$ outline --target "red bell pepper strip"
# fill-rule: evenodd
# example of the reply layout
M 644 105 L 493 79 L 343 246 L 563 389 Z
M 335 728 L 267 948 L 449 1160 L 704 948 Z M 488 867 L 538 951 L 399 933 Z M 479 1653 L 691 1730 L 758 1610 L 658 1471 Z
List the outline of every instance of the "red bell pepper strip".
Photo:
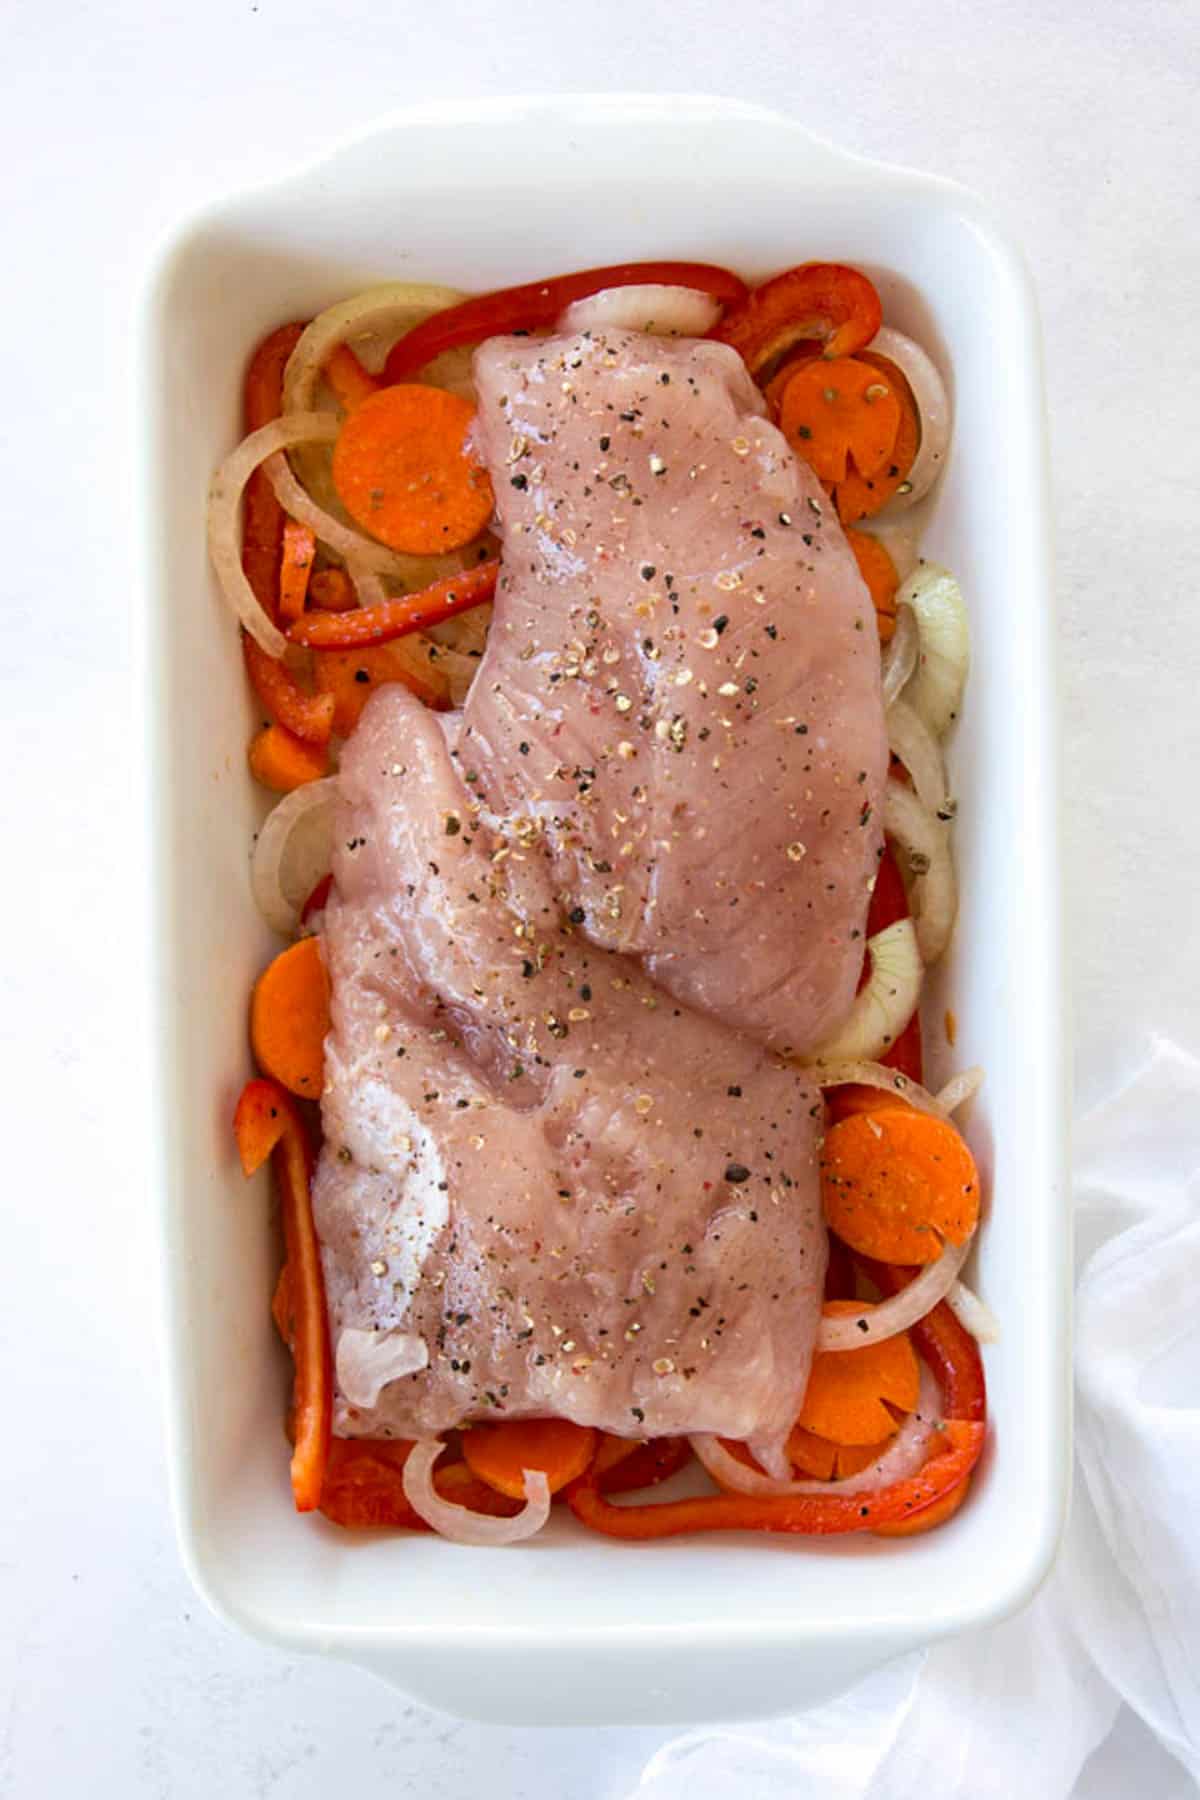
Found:
M 710 264 L 665 261 L 616 265 L 581 271 L 474 297 L 431 316 L 402 337 L 390 351 L 382 377 L 387 384 L 406 381 L 443 351 L 497 335 L 550 328 L 568 305 L 605 289 L 642 284 L 682 286 L 699 289 L 727 305 L 742 301 L 747 293 L 746 283 L 730 271 Z
M 271 656 L 243 629 L 242 636 L 243 651 L 248 675 L 255 692 L 269 716 L 296 736 L 312 744 L 325 745 L 332 734 L 335 707 L 334 697 L 327 693 L 310 693 L 303 689 L 287 665 Z M 337 619 L 342 615 L 315 615 Z
M 983 1423 L 987 1415 L 985 1375 L 978 1344 L 943 1300 L 910 1330 L 916 1346 L 937 1380 L 947 1416 Z M 916 1277 L 920 1270 L 882 1263 L 853 1253 L 855 1263 L 878 1285 L 884 1294 L 895 1294 Z
M 244 1171 L 249 1176 L 271 1155 L 280 1199 L 288 1275 L 294 1365 L 292 1484 L 296 1511 L 311 1511 L 320 1505 L 331 1434 L 332 1371 L 324 1286 L 319 1247 L 311 1207 L 312 1150 L 299 1108 L 284 1088 L 274 1081 L 258 1079 L 248 1083 L 239 1098 L 233 1126 Z
M 322 612 L 306 614 L 290 628 L 291 641 L 319 650 L 352 650 L 381 645 L 438 624 L 459 613 L 490 601 L 495 591 L 500 565 L 495 559 L 446 578 L 417 593 L 389 599 L 378 604 L 343 613 Z
M 714 1495 L 626 1507 L 612 1504 L 586 1478 L 569 1494 L 570 1507 L 583 1524 L 603 1534 L 624 1539 L 651 1539 L 705 1531 L 758 1531 L 812 1535 L 828 1535 L 870 1531 L 882 1524 L 904 1519 L 934 1503 L 965 1479 L 980 1457 L 986 1428 L 979 1422 L 949 1418 L 942 1428 L 951 1448 L 928 1463 L 917 1474 L 875 1493 L 780 1496 Z
M 750 292 L 740 305 L 728 311 L 709 336 L 732 346 L 741 354 L 751 374 L 757 377 L 768 365 L 800 340 L 819 340 L 824 357 L 850 356 L 870 343 L 883 321 L 879 294 L 868 278 L 855 269 L 839 264 L 809 263 L 783 272 Z
M 261 606 L 273 621 L 278 617 L 279 581 L 284 515 L 267 477 L 261 468 L 254 471 L 244 487 L 242 568 Z M 243 401 L 246 430 L 251 433 L 280 416 L 283 374 L 287 362 L 305 327 L 300 323 L 291 323 L 272 332 L 259 345 L 252 358 L 245 377 Z
M 311 918 L 322 911 L 327 903 L 332 886 L 332 873 L 327 873 L 317 883 L 304 903 L 300 915 L 300 924 L 308 924 Z

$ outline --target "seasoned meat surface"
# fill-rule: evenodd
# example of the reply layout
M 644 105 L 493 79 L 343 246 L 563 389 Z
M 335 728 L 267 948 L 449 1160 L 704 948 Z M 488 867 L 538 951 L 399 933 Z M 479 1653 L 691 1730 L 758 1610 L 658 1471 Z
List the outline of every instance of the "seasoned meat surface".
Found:
M 465 705 L 465 745 L 495 810 L 539 819 L 560 885 L 584 911 L 584 929 L 594 943 L 641 956 L 653 981 L 692 1006 L 792 1053 L 810 1048 L 836 1028 L 850 1007 L 862 961 L 862 930 L 880 847 L 879 807 L 887 763 L 877 641 L 870 599 L 834 512 L 815 479 L 761 414 L 762 400 L 735 352 L 721 344 L 609 332 L 568 337 L 491 339 L 477 351 L 478 446 L 493 476 L 504 547 L 502 576 L 486 656 Z
M 360 1403 L 339 1386 L 334 1427 L 341 1435 L 430 1435 L 473 1418 L 556 1414 L 629 1436 L 703 1429 L 779 1447 L 803 1398 L 826 1256 L 816 1180 L 820 1092 L 757 1040 L 670 997 L 633 958 L 596 945 L 581 927 L 532 822 L 496 819 L 479 795 L 478 771 L 455 718 L 446 726 L 398 686 L 374 695 L 343 757 L 325 946 L 332 981 L 333 1029 L 327 1045 L 323 1148 L 314 1193 L 337 1366 Z M 362 1366 L 410 1339 L 428 1363 L 363 1403 Z

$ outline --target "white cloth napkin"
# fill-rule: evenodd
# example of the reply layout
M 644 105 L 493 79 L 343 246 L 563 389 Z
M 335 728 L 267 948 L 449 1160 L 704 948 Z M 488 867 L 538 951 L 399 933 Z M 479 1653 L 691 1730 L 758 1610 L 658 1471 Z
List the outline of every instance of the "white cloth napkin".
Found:
M 1109 1737 L 1122 1705 L 1132 1709 L 1181 1765 L 1178 1790 L 1200 1777 L 1200 1061 L 1157 1039 L 1137 1072 L 1114 1097 L 1084 1117 L 1074 1138 L 1078 1284 L 1076 1322 L 1076 1485 L 1072 1514 L 1056 1569 L 1029 1608 L 1008 1623 L 893 1662 L 836 1700 L 790 1720 L 694 1730 L 657 1751 L 634 1792 L 641 1800 L 941 1800 L 1068 1800 L 1089 1757 Z M 1115 1791 L 1161 1800 L 1135 1778 Z

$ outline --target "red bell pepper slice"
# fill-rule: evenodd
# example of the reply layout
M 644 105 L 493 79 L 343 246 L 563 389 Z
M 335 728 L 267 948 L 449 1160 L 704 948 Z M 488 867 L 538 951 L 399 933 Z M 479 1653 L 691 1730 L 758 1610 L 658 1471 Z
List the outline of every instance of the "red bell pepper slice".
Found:
M 311 918 L 323 910 L 328 900 L 332 886 L 332 873 L 327 873 L 317 883 L 304 903 L 300 915 L 300 924 L 308 924 Z
M 242 642 L 247 672 L 257 697 L 270 717 L 305 742 L 318 745 L 327 744 L 332 734 L 335 709 L 335 698 L 327 693 L 312 693 L 305 691 L 285 663 L 272 657 L 243 629 Z M 342 615 L 316 615 L 336 619 Z
M 271 1155 L 280 1199 L 288 1275 L 294 1373 L 293 1408 L 294 1437 L 291 1476 L 296 1511 L 312 1511 L 320 1504 L 331 1434 L 332 1371 L 322 1266 L 311 1204 L 312 1150 L 299 1108 L 286 1090 L 275 1081 L 256 1079 L 244 1087 L 235 1112 L 234 1131 L 244 1171 L 249 1176 Z
M 666 261 L 616 265 L 580 271 L 471 298 L 430 317 L 402 337 L 390 351 L 382 377 L 387 384 L 408 380 L 436 356 L 449 349 L 497 335 L 550 328 L 568 304 L 609 288 L 644 284 L 682 286 L 699 289 L 727 305 L 742 301 L 748 292 L 745 283 L 728 269 L 701 263 Z
M 569 1494 L 570 1507 L 583 1524 L 603 1534 L 618 1538 L 643 1540 L 707 1531 L 757 1531 L 811 1535 L 832 1535 L 874 1530 L 878 1525 L 905 1519 L 940 1500 L 970 1473 L 982 1450 L 986 1427 L 980 1422 L 949 1418 L 942 1428 L 950 1447 L 916 1474 L 876 1493 L 780 1496 L 714 1495 L 627 1507 L 611 1504 L 586 1478 Z
M 750 292 L 740 305 L 730 310 L 709 335 L 740 352 L 751 374 L 757 377 L 772 362 L 801 340 L 819 340 L 824 357 L 850 356 L 870 343 L 882 323 L 882 307 L 877 290 L 867 277 L 849 266 L 830 263 L 808 263 L 783 272 Z
M 292 626 L 289 634 L 294 642 L 319 650 L 353 650 L 381 645 L 438 624 L 462 612 L 488 602 L 494 594 L 501 564 L 495 559 L 446 578 L 417 593 L 401 596 L 349 612 L 308 613 Z
M 593 1479 L 602 1493 L 622 1493 L 656 1485 L 670 1478 L 689 1461 L 692 1453 L 687 1437 L 663 1437 L 649 1440 L 610 1467 L 596 1472 L 590 1471 L 581 1479 L 585 1482 Z
M 917 1349 L 930 1367 L 942 1393 L 945 1412 L 950 1417 L 982 1422 L 987 1418 L 986 1381 L 978 1344 L 943 1300 L 910 1330 Z M 876 1283 L 884 1294 L 895 1294 L 916 1277 L 920 1270 L 882 1263 L 853 1253 L 856 1264 Z
M 279 582 L 284 516 L 267 476 L 261 468 L 254 471 L 244 487 L 242 568 L 262 608 L 273 621 L 278 617 Z M 276 329 L 259 344 L 246 371 L 243 399 L 245 423 L 248 433 L 258 429 L 280 416 L 283 374 L 287 361 L 306 326 L 294 322 Z

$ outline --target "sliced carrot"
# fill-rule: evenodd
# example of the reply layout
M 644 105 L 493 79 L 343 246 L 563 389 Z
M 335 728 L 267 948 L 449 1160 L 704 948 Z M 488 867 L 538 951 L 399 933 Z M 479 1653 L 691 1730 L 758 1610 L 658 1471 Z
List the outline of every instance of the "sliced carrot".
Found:
M 897 439 L 902 409 L 890 382 L 868 363 L 852 358 L 806 362 L 794 371 L 781 396 L 779 423 L 785 437 L 823 483 L 836 484 L 845 480 L 851 463 L 863 476 L 875 476 L 887 463 Z
M 906 1332 L 850 1351 L 820 1351 L 814 1356 L 804 1400 L 796 1424 L 839 1445 L 877 1445 L 896 1430 L 898 1421 L 889 1406 L 910 1412 L 916 1406 L 919 1382 L 917 1356 Z M 823 1316 L 837 1317 L 868 1309 L 865 1302 L 851 1300 L 824 1302 Z
M 858 360 L 872 367 L 883 376 L 900 404 L 900 421 L 890 456 L 873 473 L 850 467 L 834 488 L 834 497 L 843 525 L 876 514 L 893 497 L 910 472 L 920 441 L 919 415 L 911 388 L 901 371 L 887 359 L 871 351 L 859 351 Z
M 314 679 L 317 690 L 332 701 L 332 729 L 342 738 L 348 737 L 356 725 L 366 703 L 377 686 L 399 681 L 428 706 L 440 710 L 449 704 L 448 686 L 428 663 L 417 661 L 406 642 L 350 651 L 319 651 L 313 657 Z
M 324 365 L 322 372 L 340 404 L 348 412 L 379 391 L 382 384 L 366 370 L 359 359 L 347 344 L 339 344 Z
M 259 1080 L 247 1083 L 239 1097 L 234 1116 L 234 1134 L 244 1175 L 249 1178 L 264 1164 L 279 1142 L 288 1123 L 290 1102 L 285 1106 L 280 1104 L 278 1092 L 273 1082 Z
M 319 692 L 315 694 L 306 691 L 286 664 L 270 656 L 244 629 L 242 639 L 246 668 L 256 695 L 272 719 L 284 726 L 296 736 L 314 744 L 326 744 L 332 732 L 335 708 L 331 696 Z
M 901 1537 L 920 1534 L 942 1524 L 959 1510 L 967 1496 L 971 1483 L 971 1476 L 967 1475 L 954 1487 L 927 1506 L 912 1513 L 908 1517 L 875 1527 L 875 1534 L 891 1537 Z
M 358 597 L 352 581 L 343 568 L 327 568 L 315 572 L 310 580 L 309 599 L 311 607 L 330 612 L 345 612 L 358 606 Z
M 462 547 L 482 531 L 493 510 L 493 491 L 488 473 L 474 457 L 465 442 L 475 413 L 468 400 L 445 390 L 413 383 L 385 388 L 361 403 L 347 416 L 334 446 L 332 468 L 335 487 L 346 509 L 360 526 L 395 550 L 416 554 L 432 554 Z
M 545 1472 L 552 1494 L 583 1474 L 592 1462 L 596 1447 L 596 1431 L 561 1419 L 511 1421 L 476 1425 L 463 1434 L 462 1450 L 466 1463 L 477 1476 L 499 1492 L 518 1500 L 524 1498 L 523 1471 L 527 1469 Z
M 442 1497 L 471 1511 L 498 1517 L 511 1517 L 519 1512 L 524 1501 L 523 1488 L 519 1499 L 505 1494 L 480 1479 L 465 1461 L 457 1461 L 434 1473 L 434 1487 Z M 467 1431 L 464 1435 L 464 1444 L 471 1434 Z
M 273 723 L 260 730 L 250 744 L 248 754 L 251 773 L 263 785 L 276 792 L 286 793 L 306 783 L 324 777 L 329 771 L 327 747 L 313 744 L 297 737 L 281 725 Z
M 593 1475 L 600 1477 L 632 1455 L 647 1440 L 622 1438 L 604 1431 L 599 1431 L 591 1467 Z
M 274 1081 L 258 1080 L 246 1084 L 235 1111 L 234 1130 L 243 1166 L 248 1174 L 262 1163 L 264 1150 L 271 1155 L 280 1201 L 291 1304 L 292 1343 L 295 1366 L 291 1414 L 293 1439 L 291 1478 L 296 1510 L 311 1511 L 320 1504 L 331 1432 L 332 1371 L 323 1272 L 312 1211 L 310 1185 L 313 1155 L 300 1111 L 289 1094 Z
M 688 1463 L 693 1453 L 687 1437 L 669 1436 L 651 1439 L 639 1444 L 629 1456 L 622 1458 L 613 1466 L 595 1476 L 590 1472 L 586 1479 L 589 1483 L 595 1479 L 601 1493 L 624 1493 L 659 1484 L 670 1478 Z
M 279 588 L 279 571 L 284 515 L 265 472 L 259 468 L 251 474 L 244 491 L 242 568 L 260 604 L 271 618 L 276 619 Z M 291 323 L 272 332 L 259 344 L 248 366 L 242 395 L 246 430 L 250 433 L 277 418 L 281 410 L 283 373 L 287 362 L 305 328 L 302 323 Z
M 288 517 L 284 522 L 280 574 L 278 616 L 281 621 L 291 622 L 301 617 L 305 609 L 310 576 L 316 551 L 316 537 L 311 528 Z
M 800 1475 L 822 1480 L 841 1479 L 859 1473 L 878 1457 L 887 1441 L 859 1446 L 840 1445 L 797 1424 L 789 1436 L 786 1448 L 791 1463 Z
M 941 1255 L 943 1238 L 960 1245 L 974 1229 L 979 1218 L 980 1188 L 978 1172 L 969 1148 L 951 1124 L 911 1109 L 889 1108 L 842 1119 L 827 1132 L 822 1151 L 822 1197 L 827 1225 L 852 1249 L 882 1261 L 905 1264 L 926 1264 Z
M 272 961 L 255 984 L 250 1009 L 250 1033 L 254 1055 L 263 1072 L 300 1097 L 317 1098 L 323 1087 L 324 1042 L 330 1028 L 329 981 L 317 938 L 307 936 L 291 946 Z
M 772 420 L 778 424 L 784 391 L 792 377 L 801 366 L 822 356 L 823 350 L 821 343 L 815 340 L 804 340 L 789 350 L 762 389 Z
M 879 638 L 882 643 L 889 642 L 895 631 L 897 606 L 896 601 L 899 579 L 894 563 L 884 545 L 872 535 L 847 528 L 845 535 L 870 593 L 875 612 Z
M 290 629 L 293 641 L 311 648 L 351 649 L 379 645 L 428 629 L 493 599 L 499 573 L 499 560 L 492 559 L 443 579 L 416 593 L 394 597 L 353 612 L 307 616 Z

